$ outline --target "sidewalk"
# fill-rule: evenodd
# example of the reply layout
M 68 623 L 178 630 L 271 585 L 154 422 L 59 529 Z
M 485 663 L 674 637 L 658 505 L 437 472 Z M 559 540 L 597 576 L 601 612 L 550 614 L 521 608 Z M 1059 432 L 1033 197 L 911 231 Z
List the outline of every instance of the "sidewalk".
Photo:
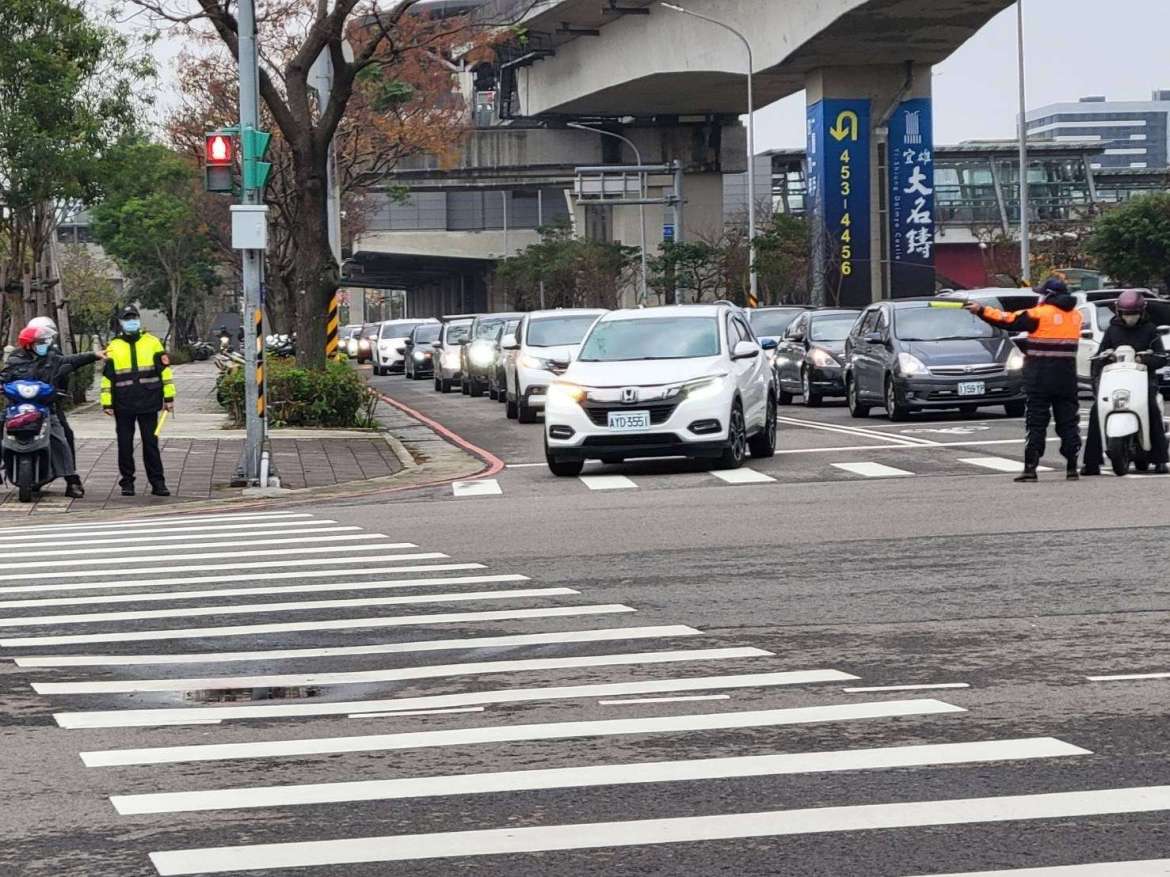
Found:
M 78 501 L 64 497 L 64 482 L 55 480 L 35 502 L 21 505 L 10 485 L 0 487 L 0 517 L 116 509 L 122 511 L 200 501 L 242 499 L 242 489 L 230 487 L 244 443 L 244 430 L 228 429 L 227 418 L 215 399 L 216 368 L 211 361 L 175 366 L 176 412 L 166 422 L 159 442 L 171 498 L 152 497 L 142 467 L 140 449 L 136 448 L 137 497 L 121 497 L 114 424 L 95 401 L 82 406 L 68 414 L 77 442 L 77 467 L 86 488 L 86 497 Z M 436 457 L 446 457 L 447 465 L 431 475 L 443 476 L 447 469 L 463 474 L 482 465 L 469 455 L 448 444 L 425 425 L 382 403 L 376 413 L 384 430 L 332 430 L 278 429 L 269 433 L 272 464 L 289 496 L 304 496 L 295 491 L 365 486 L 429 468 Z M 435 453 L 441 444 L 447 453 Z

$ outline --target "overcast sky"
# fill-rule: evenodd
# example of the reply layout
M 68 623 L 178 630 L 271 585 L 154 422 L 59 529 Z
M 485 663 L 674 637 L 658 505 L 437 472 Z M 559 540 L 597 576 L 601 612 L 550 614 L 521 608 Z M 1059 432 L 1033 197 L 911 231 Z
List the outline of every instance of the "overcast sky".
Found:
M 1087 95 L 1104 95 L 1115 100 L 1149 100 L 1153 89 L 1170 89 L 1170 0 L 1024 0 L 1028 99 L 1029 109 L 1056 102 L 1074 100 Z M 1016 14 L 1014 5 L 984 27 L 977 35 L 933 71 L 935 142 L 948 145 L 971 139 L 1013 138 L 1018 104 Z M 757 149 L 804 147 L 805 98 L 802 92 L 757 112 Z

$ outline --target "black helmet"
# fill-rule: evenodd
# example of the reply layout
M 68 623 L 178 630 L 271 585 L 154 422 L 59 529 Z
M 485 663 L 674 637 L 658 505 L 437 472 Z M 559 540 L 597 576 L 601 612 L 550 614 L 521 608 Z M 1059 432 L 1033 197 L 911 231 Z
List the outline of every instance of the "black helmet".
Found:
M 132 304 L 124 306 L 119 313 L 118 318 L 120 320 L 135 319 L 140 317 L 139 311 L 135 305 Z
M 1068 293 L 1068 289 L 1067 285 L 1063 279 L 1057 276 L 1054 276 L 1049 278 L 1037 292 L 1042 296 Z

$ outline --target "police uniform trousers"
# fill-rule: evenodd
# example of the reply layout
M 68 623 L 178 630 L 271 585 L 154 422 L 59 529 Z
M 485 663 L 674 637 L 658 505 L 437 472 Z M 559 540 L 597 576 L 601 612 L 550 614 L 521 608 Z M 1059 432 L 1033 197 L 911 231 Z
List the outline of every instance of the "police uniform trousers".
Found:
M 1075 358 L 1058 358 L 1044 359 L 1029 356 L 1024 367 L 1024 380 L 1026 396 L 1026 424 L 1025 469 L 1035 469 L 1046 451 L 1049 422 L 1054 419 L 1057 434 L 1060 439 L 1060 452 L 1070 467 L 1076 465 L 1081 445 L 1079 422 L 1079 401 Z
M 135 481 L 135 470 L 134 447 L 136 428 L 141 436 L 143 461 L 148 481 L 153 485 L 166 483 L 158 440 L 155 432 L 158 422 L 159 412 L 138 413 L 115 409 L 114 414 L 118 447 L 118 461 L 121 487 L 133 486 Z

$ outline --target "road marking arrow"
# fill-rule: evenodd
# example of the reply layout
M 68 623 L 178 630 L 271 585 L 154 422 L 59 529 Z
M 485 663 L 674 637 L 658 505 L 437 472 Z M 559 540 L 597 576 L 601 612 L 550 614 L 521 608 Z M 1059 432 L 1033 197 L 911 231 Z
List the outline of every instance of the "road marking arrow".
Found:
M 859 118 L 856 112 L 846 110 L 840 113 L 837 117 L 834 127 L 830 129 L 829 133 L 839 142 L 845 140 L 847 136 L 851 141 L 857 141 L 859 138 Z

